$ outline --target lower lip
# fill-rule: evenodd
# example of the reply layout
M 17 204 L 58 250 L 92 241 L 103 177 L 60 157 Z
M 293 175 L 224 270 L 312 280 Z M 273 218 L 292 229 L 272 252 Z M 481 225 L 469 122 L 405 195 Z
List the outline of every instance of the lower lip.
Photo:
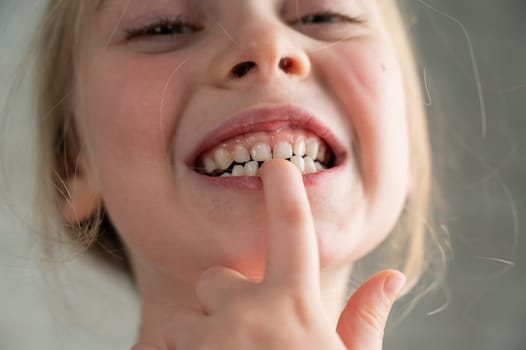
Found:
M 219 177 L 214 177 L 203 175 L 192 170 L 193 175 L 197 177 L 198 181 L 217 187 L 221 187 L 226 189 L 258 191 L 263 189 L 261 179 L 257 176 L 241 176 Z M 329 169 L 324 170 L 309 174 L 302 175 L 305 187 L 318 186 L 324 183 L 333 181 L 342 174 L 347 163 L 347 159 L 344 159 L 338 163 L 338 165 Z

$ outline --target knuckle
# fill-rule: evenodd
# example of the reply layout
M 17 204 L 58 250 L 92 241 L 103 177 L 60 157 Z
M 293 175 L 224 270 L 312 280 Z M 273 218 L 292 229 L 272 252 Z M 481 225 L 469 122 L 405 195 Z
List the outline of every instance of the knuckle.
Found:
M 246 307 L 244 303 L 239 303 L 241 304 L 233 305 L 231 308 L 227 319 L 227 323 L 234 324 L 241 329 L 248 331 L 254 328 L 258 328 L 257 325 L 259 317 L 257 317 L 257 312 L 251 308 Z
M 222 272 L 222 268 L 218 266 L 214 266 L 209 268 L 202 272 L 200 277 L 198 283 L 205 284 L 209 283 L 218 278 Z
M 224 268 L 218 266 L 214 266 L 209 268 L 202 272 L 198 280 L 195 288 L 196 288 L 197 295 L 203 297 L 208 295 L 210 290 L 214 289 L 223 284 Z
M 257 297 L 252 299 L 241 298 L 230 305 L 223 321 L 225 325 L 235 325 L 236 332 L 235 333 L 242 338 L 250 338 L 257 339 L 267 333 L 268 329 L 276 325 L 269 321 L 269 316 L 272 316 L 276 314 L 271 310 L 275 310 L 275 305 L 260 297 Z M 231 335 L 235 338 L 234 334 Z
M 383 338 L 386 318 L 382 312 L 375 308 L 370 306 L 365 305 L 357 309 L 357 316 L 361 322 L 365 323 L 369 328 L 376 332 Z
M 291 302 L 293 306 L 293 311 L 300 325 L 304 327 L 309 327 L 314 321 L 316 317 L 312 311 L 312 300 L 311 296 L 307 292 L 300 290 L 292 294 L 291 298 Z
M 281 211 L 281 217 L 285 220 L 289 222 L 295 223 L 296 222 L 302 222 L 304 219 L 304 214 L 302 210 L 302 207 L 298 202 L 294 201 L 287 201 L 282 204 Z

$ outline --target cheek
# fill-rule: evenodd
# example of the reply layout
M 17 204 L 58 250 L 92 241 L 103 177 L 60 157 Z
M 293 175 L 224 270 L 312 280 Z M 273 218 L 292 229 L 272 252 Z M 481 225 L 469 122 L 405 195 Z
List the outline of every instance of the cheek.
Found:
M 168 63 L 145 58 L 121 57 L 117 54 L 100 57 L 96 57 L 91 60 L 98 63 L 87 71 L 85 86 L 86 95 L 81 121 L 87 134 L 87 140 L 92 142 L 90 147 L 101 155 L 105 155 L 109 152 L 125 156 L 132 153 L 136 156 L 158 154 L 162 151 L 166 151 L 169 143 L 170 133 L 177 121 L 173 116 L 179 114 L 176 109 L 181 107 L 181 102 L 184 98 L 184 90 L 174 87 L 184 86 L 185 76 L 170 73 L 176 63 Z
M 356 162 L 359 169 L 364 195 L 366 233 L 367 239 L 363 241 L 364 250 L 368 250 L 377 245 L 393 227 L 401 212 L 407 194 L 409 163 L 409 149 L 406 100 L 399 64 L 387 45 L 375 45 L 356 43 L 344 45 L 320 58 L 318 66 L 327 67 L 322 73 L 328 88 L 336 98 L 338 103 L 344 110 L 355 138 Z
M 85 70 L 84 79 L 77 90 L 83 93 L 79 113 L 76 113 L 82 136 L 86 142 L 92 159 L 97 169 L 101 185 L 111 190 L 114 184 L 108 182 L 116 179 L 115 173 L 123 174 L 131 178 L 138 177 L 142 172 L 147 173 L 154 164 L 163 166 L 162 172 L 166 174 L 171 173 L 171 141 L 180 121 L 178 116 L 182 115 L 192 90 L 194 72 L 185 64 L 188 58 L 170 54 L 155 56 L 110 51 L 93 55 L 88 62 L 95 62 Z
M 182 70 L 175 70 L 179 63 L 169 58 L 159 59 L 126 56 L 122 57 L 118 54 L 108 54 L 93 57 L 89 61 L 97 63 L 87 67 L 82 84 L 77 90 L 83 93 L 76 115 L 81 135 L 90 152 L 90 157 L 97 173 L 101 191 L 107 208 L 120 232 L 129 232 L 119 227 L 120 223 L 147 215 L 156 211 L 155 204 L 146 208 L 146 198 L 152 197 L 150 203 L 159 203 L 159 193 L 163 193 L 161 189 L 170 188 L 171 179 L 170 144 L 171 135 L 178 122 L 177 116 L 181 114 L 187 92 L 182 86 L 187 86 L 188 78 Z
M 140 61 L 115 56 L 98 58 L 96 69 L 87 71 L 85 85 L 82 89 L 86 93 L 78 120 L 96 168 L 105 206 L 115 226 L 126 244 L 134 253 L 158 262 L 165 266 L 190 266 L 189 260 L 196 271 L 207 266 L 211 258 L 222 262 L 263 260 L 252 256 L 242 256 L 261 252 L 261 241 L 247 238 L 246 232 L 263 230 L 248 224 L 233 233 L 230 227 L 218 232 L 209 228 L 221 228 L 227 224 L 235 221 L 239 217 L 253 217 L 255 222 L 263 222 L 262 216 L 252 213 L 264 213 L 261 207 L 261 197 L 249 201 L 252 205 L 243 207 L 243 213 L 231 213 L 227 216 L 221 208 L 232 208 L 232 203 L 219 200 L 210 200 L 210 194 L 196 184 L 188 183 L 187 168 L 173 169 L 172 151 L 173 136 L 183 123 L 178 117 L 185 114 L 193 91 L 192 85 L 196 80 L 195 63 L 177 71 L 181 64 L 173 59 L 159 60 L 156 65 L 151 56 L 145 65 Z M 244 266 L 245 270 L 257 270 L 256 266 Z M 232 236 L 225 246 L 223 238 Z M 246 199 L 243 195 L 238 202 Z M 263 237 L 259 234 L 252 237 Z

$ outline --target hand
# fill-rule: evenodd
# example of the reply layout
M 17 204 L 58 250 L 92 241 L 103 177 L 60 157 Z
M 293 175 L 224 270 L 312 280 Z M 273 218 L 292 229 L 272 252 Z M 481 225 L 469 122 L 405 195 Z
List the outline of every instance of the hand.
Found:
M 202 312 L 191 309 L 179 311 L 164 331 L 167 350 L 199 350 L 203 349 L 226 350 L 289 350 L 293 349 L 364 350 L 380 350 L 382 346 L 383 331 L 389 312 L 405 281 L 404 276 L 400 272 L 389 270 L 378 273 L 362 285 L 353 295 L 340 316 L 337 330 L 331 329 L 331 323 L 326 315 L 322 301 L 319 278 L 319 259 L 317 241 L 308 200 L 300 172 L 290 162 L 278 160 L 268 161 L 262 169 L 262 178 L 269 225 L 267 241 L 267 254 L 265 275 L 262 282 L 257 284 L 250 281 L 238 272 L 224 267 L 213 267 L 203 273 L 196 288 L 196 294 L 202 306 Z M 143 344 L 138 344 L 132 350 L 160 350 Z

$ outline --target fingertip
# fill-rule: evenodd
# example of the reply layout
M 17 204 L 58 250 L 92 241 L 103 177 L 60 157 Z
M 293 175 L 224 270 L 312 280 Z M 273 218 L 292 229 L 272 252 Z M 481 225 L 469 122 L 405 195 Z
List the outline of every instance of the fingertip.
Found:
M 385 280 L 384 279 L 383 290 L 384 294 L 393 302 L 399 297 L 406 283 L 406 276 L 399 271 L 395 270 L 389 270 L 388 269 L 389 273 Z
M 265 161 L 261 167 L 259 174 L 263 181 L 264 181 L 273 175 L 271 174 L 279 174 L 283 171 L 288 171 L 293 173 L 295 172 L 301 174 L 300 170 L 296 166 L 290 162 L 284 159 L 270 159 L 272 160 Z
M 375 274 L 356 290 L 347 304 L 340 317 L 337 329 L 340 336 L 348 348 L 357 349 L 381 349 L 383 333 L 387 320 L 393 304 L 400 294 L 406 282 L 406 278 L 404 274 L 396 270 L 385 270 Z

